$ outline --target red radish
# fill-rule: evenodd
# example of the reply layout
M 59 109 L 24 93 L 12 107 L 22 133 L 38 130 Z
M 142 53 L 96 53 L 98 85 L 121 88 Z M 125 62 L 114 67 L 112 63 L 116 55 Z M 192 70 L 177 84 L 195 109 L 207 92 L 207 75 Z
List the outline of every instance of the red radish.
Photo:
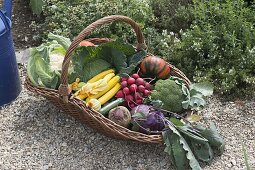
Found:
M 143 99 L 142 95 L 139 93 L 135 93 L 134 96 L 135 100 Z
M 121 84 L 122 89 L 123 88 L 127 87 L 127 81 L 122 81 Z
M 135 79 L 137 79 L 141 77 L 136 73 L 131 76 Z
M 143 85 L 139 85 L 138 87 L 138 91 L 143 93 L 145 89 L 145 87 Z
M 130 92 L 128 87 L 124 87 L 126 88 L 123 88 L 123 93 L 126 95 L 128 95 Z
M 137 100 L 136 101 L 136 102 L 138 105 L 143 103 L 143 100 L 141 99 Z
M 150 83 L 146 82 L 145 83 L 145 89 L 150 90 L 151 90 L 151 86 Z
M 127 95 L 125 98 L 126 101 L 128 102 L 132 102 L 134 98 L 133 97 L 132 95 Z
M 145 90 L 144 93 L 145 96 L 149 96 L 151 92 L 149 90 Z
M 142 78 L 138 78 L 137 80 L 136 78 L 136 83 L 139 87 L 139 85 L 144 85 L 144 80 Z
M 128 79 L 128 77 L 122 77 L 121 80 L 121 82 L 129 80 Z
M 135 83 L 135 79 L 131 77 L 129 77 L 127 81 L 128 84 L 130 85 Z
M 136 92 L 137 88 L 137 85 L 136 84 L 132 84 L 129 88 L 130 92 L 132 93 Z
M 118 98 L 124 98 L 124 94 L 122 90 L 120 90 L 116 93 L 115 97 Z

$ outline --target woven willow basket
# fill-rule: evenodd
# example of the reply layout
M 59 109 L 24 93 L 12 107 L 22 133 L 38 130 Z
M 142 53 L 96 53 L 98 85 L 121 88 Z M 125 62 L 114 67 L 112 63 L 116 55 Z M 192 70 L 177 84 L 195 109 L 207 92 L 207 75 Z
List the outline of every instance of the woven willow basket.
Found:
M 68 69 L 73 51 L 74 51 L 81 41 L 85 39 L 90 33 L 98 27 L 102 25 L 111 23 L 117 21 L 121 21 L 130 24 L 136 34 L 138 43 L 135 49 L 138 51 L 142 49 L 146 49 L 146 46 L 144 42 L 144 37 L 139 27 L 136 22 L 129 18 L 125 16 L 114 15 L 112 16 L 108 16 L 98 20 L 86 27 L 73 41 L 68 49 L 63 62 L 62 67 L 61 80 L 61 84 L 57 90 L 36 86 L 31 83 L 28 77 L 26 79 L 25 85 L 27 89 L 42 96 L 46 98 L 66 113 L 70 115 L 90 127 L 107 136 L 118 139 L 126 140 L 130 140 L 147 143 L 162 143 L 162 135 L 149 135 L 133 131 L 116 124 L 98 112 L 85 106 L 84 102 L 76 98 L 72 95 L 71 91 L 68 86 Z M 180 70 L 173 66 L 174 65 L 169 64 L 171 70 L 171 74 L 183 79 L 187 84 L 191 84 L 189 80 Z M 93 38 L 87 40 L 95 44 L 99 44 L 104 43 L 111 40 L 107 38 Z

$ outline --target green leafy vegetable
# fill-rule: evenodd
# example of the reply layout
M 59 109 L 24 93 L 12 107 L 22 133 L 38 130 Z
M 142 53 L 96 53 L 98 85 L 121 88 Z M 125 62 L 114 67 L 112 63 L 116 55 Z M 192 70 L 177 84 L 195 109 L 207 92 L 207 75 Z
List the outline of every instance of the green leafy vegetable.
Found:
M 210 124 L 209 128 L 207 128 L 203 127 L 201 123 L 198 123 L 194 128 L 199 131 L 199 132 L 203 137 L 207 139 L 211 147 L 216 151 L 218 151 L 219 154 L 222 154 L 224 150 L 225 146 L 224 140 L 223 139 L 219 134 L 214 123 L 212 122 L 210 122 Z
M 167 121 L 167 127 L 170 129 L 162 132 L 163 137 L 166 147 L 165 152 L 167 152 L 172 157 L 174 161 L 173 161 L 177 169 L 180 170 L 187 169 L 187 161 L 189 165 L 193 170 L 202 170 L 191 149 L 185 139 L 170 121 Z M 172 142 L 172 138 L 174 138 L 174 143 L 170 143 Z M 172 132 L 167 132 L 167 131 L 171 131 Z M 184 154 L 183 156 L 183 153 L 185 153 L 187 154 Z M 178 142 L 179 144 L 175 143 Z M 185 159 L 184 156 L 184 155 L 185 155 Z
M 190 141 L 190 146 L 193 152 L 197 159 L 198 158 L 200 160 L 210 163 L 212 161 L 214 154 L 213 156 L 213 151 L 208 142 L 203 142 L 195 140 L 194 139 L 191 143 Z
M 81 78 L 79 79 L 83 82 L 86 82 L 93 77 L 98 74 L 107 69 L 111 67 L 111 65 L 107 62 L 106 61 L 101 59 L 97 59 L 87 63 L 84 63 L 81 58 L 76 58 L 76 60 L 73 60 L 74 70 L 74 72 L 70 75 L 69 82 L 73 82 L 76 78 Z
M 207 82 L 202 82 L 200 83 L 196 83 L 192 84 L 189 86 L 190 90 L 194 90 L 201 93 L 203 96 L 209 96 L 213 94 L 213 85 L 211 83 Z
M 107 61 L 112 64 L 113 67 L 116 68 L 117 71 L 120 71 L 124 66 L 124 68 L 127 67 L 127 60 L 126 55 L 122 52 L 112 47 L 104 46 L 106 47 L 103 47 L 100 54 L 99 54 L 101 59 L 103 59 Z
M 207 142 L 209 141 L 205 138 L 203 136 L 192 129 L 191 126 L 185 125 L 183 126 L 176 126 L 176 127 L 179 131 L 179 132 L 188 137 L 190 138 L 188 139 L 190 139 L 202 142 Z
M 48 39 L 52 40 L 56 40 L 67 52 L 67 50 L 71 44 L 71 42 L 69 38 L 64 38 L 66 37 L 61 36 L 51 33 L 48 34 Z
M 81 81 L 86 81 L 97 72 L 99 73 L 104 70 L 110 67 L 115 68 L 117 73 L 130 73 L 135 70 L 135 68 L 140 60 L 146 56 L 146 52 L 142 50 L 136 53 L 134 48 L 132 45 L 125 43 L 121 40 L 117 39 L 116 41 L 112 41 L 98 45 L 99 46 L 79 47 L 77 48 L 73 56 L 72 63 L 74 67 L 74 72 L 69 79 L 72 83 L 77 77 L 77 76 L 81 78 Z M 100 61 L 101 65 L 99 64 L 90 64 L 95 61 Z M 92 72 L 89 65 L 95 67 Z M 86 73 L 88 70 L 89 68 L 90 73 Z
M 171 117 L 169 120 L 176 126 L 183 126 L 184 124 L 182 121 L 174 117 Z
M 115 41 L 111 41 L 107 43 L 102 44 L 101 46 L 104 47 L 110 47 L 122 52 L 124 52 L 122 53 L 128 57 L 131 57 L 135 52 L 135 48 L 130 44 L 126 43 L 121 39 L 116 39 Z
M 195 126 L 191 126 L 191 124 L 187 123 L 182 123 L 179 119 L 171 118 L 170 121 L 166 119 L 166 129 L 162 133 L 164 142 L 166 146 L 165 150 L 170 156 L 173 163 L 178 170 L 184 169 L 188 169 L 187 164 L 188 162 L 189 167 L 194 170 L 201 169 L 197 159 L 205 162 L 210 163 L 214 156 L 214 151 L 220 150 L 224 149 L 224 142 L 222 138 L 218 133 L 214 124 L 212 122 L 209 128 L 206 128 L 199 124 Z
M 133 73 L 131 72 L 134 71 L 143 58 L 145 58 L 145 57 L 147 53 L 143 50 L 142 50 L 136 53 L 131 57 L 130 58 L 128 62 L 128 66 L 126 67 L 122 67 L 120 71 L 120 74 L 125 74 L 123 75 L 129 74 Z
M 65 44 L 67 47 L 70 42 L 70 39 L 69 41 L 64 37 L 51 34 L 50 33 L 48 38 L 52 40 L 42 44 L 38 47 L 32 48 L 30 50 L 28 63 L 27 68 L 28 76 L 31 81 L 33 84 L 45 87 L 50 88 L 56 89 L 59 85 L 59 81 L 62 67 L 62 62 L 63 62 L 66 51 L 66 49 L 60 44 Z M 68 71 L 70 72 L 73 70 L 71 69 Z

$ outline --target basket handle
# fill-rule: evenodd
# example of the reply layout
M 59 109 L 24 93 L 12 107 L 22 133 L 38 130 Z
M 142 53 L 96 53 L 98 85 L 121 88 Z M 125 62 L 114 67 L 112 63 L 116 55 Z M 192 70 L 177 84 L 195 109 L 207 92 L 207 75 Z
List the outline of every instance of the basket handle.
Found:
M 140 28 L 137 23 L 130 18 L 125 16 L 117 15 L 111 15 L 113 16 L 108 16 L 100 19 L 94 22 L 85 28 L 72 42 L 68 49 L 62 64 L 61 81 L 58 91 L 59 96 L 63 99 L 63 101 L 67 103 L 68 101 L 68 97 L 71 93 L 71 89 L 68 86 L 68 79 L 67 77 L 68 73 L 68 69 L 72 55 L 73 52 L 80 42 L 94 30 L 99 26 L 111 23 L 115 21 L 121 21 L 127 23 L 132 27 L 136 34 L 137 40 L 138 43 L 136 47 L 138 51 L 147 48 L 146 43 L 145 45 L 144 37 Z

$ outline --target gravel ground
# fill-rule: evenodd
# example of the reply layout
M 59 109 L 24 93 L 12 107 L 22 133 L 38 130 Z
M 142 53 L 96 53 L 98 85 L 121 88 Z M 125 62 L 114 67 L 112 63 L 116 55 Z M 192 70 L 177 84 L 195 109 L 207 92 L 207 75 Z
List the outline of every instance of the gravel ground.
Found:
M 64 113 L 43 98 L 30 92 L 23 88 L 22 92 L 16 101 L 0 110 L 0 170 L 19 169 L 54 169 L 83 170 L 112 169 L 142 170 L 173 169 L 171 163 L 167 154 L 163 152 L 164 146 L 160 145 L 142 144 L 133 142 L 121 141 L 109 138 L 102 135 L 75 120 Z M 211 165 L 203 165 L 203 169 L 208 170 L 222 170 L 226 169 L 233 170 L 239 170 L 246 169 L 242 148 L 242 142 L 247 148 L 251 169 L 255 169 L 255 104 L 255 100 L 245 101 L 223 102 L 215 96 L 209 99 L 209 104 L 208 108 L 201 112 L 204 122 L 211 120 L 215 122 L 226 143 L 226 148 L 223 155 L 214 159 Z M 22 83 L 24 81 L 23 70 L 20 66 Z

